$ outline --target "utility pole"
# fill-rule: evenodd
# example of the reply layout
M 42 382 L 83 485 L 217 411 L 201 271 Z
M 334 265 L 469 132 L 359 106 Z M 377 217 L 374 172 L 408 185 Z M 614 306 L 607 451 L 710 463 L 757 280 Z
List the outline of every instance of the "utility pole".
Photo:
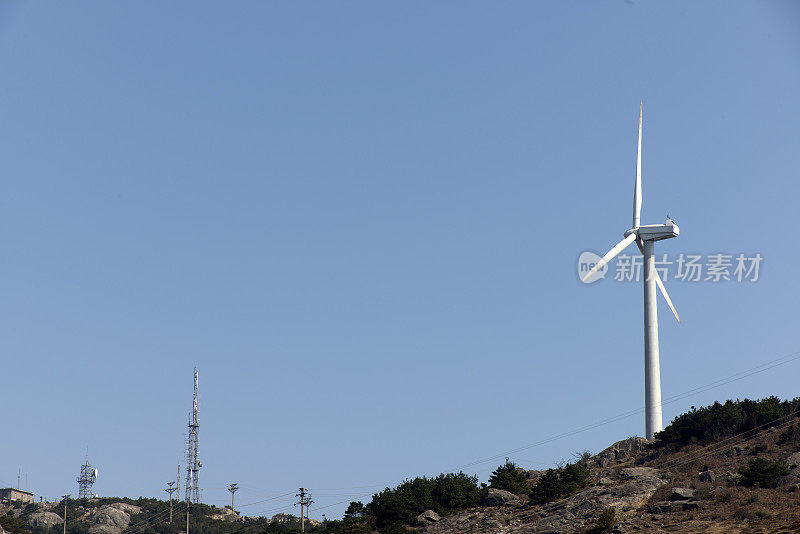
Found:
M 304 527 L 305 520 L 307 516 L 308 510 L 309 505 L 313 502 L 310 498 L 310 494 L 309 494 L 307 489 L 300 487 L 299 492 L 296 496 L 300 497 L 299 503 L 301 507 L 301 529 L 303 533 L 305 532 Z
M 174 487 L 175 483 L 174 481 L 171 481 L 167 483 L 168 487 L 164 491 L 169 493 L 170 499 L 170 521 L 169 519 L 170 524 L 172 524 L 173 516 L 173 509 L 172 504 L 173 496 L 172 498 L 173 492 L 177 492 L 177 488 Z
M 63 530 L 64 534 L 66 534 L 67 518 L 67 500 L 69 499 L 70 495 L 68 494 L 63 496 L 64 502 L 64 525 Z
M 186 503 L 187 505 L 186 530 L 186 534 L 189 534 L 189 529 L 190 509 L 191 502 L 188 498 Z
M 304 517 L 305 495 L 305 488 L 299 487 L 299 492 L 296 496 L 300 497 L 299 503 L 301 508 L 300 507 L 301 517 L 301 528 L 304 533 Z
M 239 488 L 237 484 L 233 483 L 229 485 L 228 491 L 230 491 L 232 495 L 232 503 L 231 507 L 232 511 L 235 511 L 234 504 L 234 499 L 235 493 Z

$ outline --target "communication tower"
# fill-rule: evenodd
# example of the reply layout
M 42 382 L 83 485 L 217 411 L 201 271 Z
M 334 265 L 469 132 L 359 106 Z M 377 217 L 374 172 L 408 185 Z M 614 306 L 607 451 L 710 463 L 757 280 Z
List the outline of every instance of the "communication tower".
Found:
M 79 486 L 79 499 L 88 499 L 94 497 L 92 487 L 96 480 L 98 475 L 98 470 L 91 465 L 88 461 L 88 454 L 85 463 L 81 466 L 80 475 L 77 479 Z
M 187 504 L 194 502 L 198 504 L 200 499 L 199 478 L 199 468 L 203 465 L 198 456 L 199 442 L 198 396 L 198 373 L 196 367 L 194 370 L 194 385 L 193 406 L 189 417 L 188 430 L 186 460 L 186 477 L 185 492 Z

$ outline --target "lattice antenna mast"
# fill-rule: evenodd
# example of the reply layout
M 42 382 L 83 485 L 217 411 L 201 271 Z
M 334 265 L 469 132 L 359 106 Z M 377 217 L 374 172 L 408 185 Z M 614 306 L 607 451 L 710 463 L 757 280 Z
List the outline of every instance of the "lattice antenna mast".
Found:
M 88 452 L 85 463 L 81 466 L 80 475 L 77 479 L 79 486 L 79 499 L 89 499 L 94 497 L 93 489 L 93 485 L 96 481 L 98 472 L 88 461 Z
M 187 504 L 193 502 L 198 504 L 200 499 L 199 478 L 199 469 L 202 465 L 198 455 L 199 445 L 199 430 L 198 407 L 198 373 L 196 367 L 194 370 L 194 384 L 193 407 L 189 417 L 188 429 L 187 450 L 186 458 L 187 462 L 186 470 L 187 470 L 185 490 Z

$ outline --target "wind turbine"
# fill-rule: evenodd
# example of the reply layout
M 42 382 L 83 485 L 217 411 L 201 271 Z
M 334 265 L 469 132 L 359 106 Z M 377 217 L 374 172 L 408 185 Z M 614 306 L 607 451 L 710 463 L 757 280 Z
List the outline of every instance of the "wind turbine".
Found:
M 651 440 L 654 434 L 662 430 L 662 418 L 658 331 L 656 286 L 658 287 L 679 323 L 681 321 L 663 283 L 655 268 L 654 242 L 679 236 L 679 227 L 668 216 L 666 224 L 648 225 L 640 226 L 640 219 L 642 199 L 641 171 L 642 105 L 640 105 L 636 174 L 633 203 L 633 227 L 624 233 L 624 239 L 612 248 L 581 280 L 585 281 L 606 266 L 608 262 L 635 241 L 644 258 L 643 264 L 644 310 L 645 387 L 645 423 L 646 439 Z

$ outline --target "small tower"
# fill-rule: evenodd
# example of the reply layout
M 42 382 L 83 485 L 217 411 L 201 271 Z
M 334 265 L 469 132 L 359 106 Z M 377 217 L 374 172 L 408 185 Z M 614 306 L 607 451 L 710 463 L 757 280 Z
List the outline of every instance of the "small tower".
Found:
M 88 461 L 88 452 L 85 463 L 81 466 L 80 475 L 77 479 L 79 486 L 79 499 L 88 499 L 94 497 L 93 490 L 93 485 L 97 478 L 98 472 Z
M 186 500 L 187 504 L 193 502 L 198 504 L 200 499 L 199 478 L 199 469 L 202 465 L 198 457 L 199 441 L 198 397 L 198 373 L 196 367 L 194 370 L 194 384 L 193 407 L 189 417 L 188 430 L 186 460 L 186 472 L 187 470 L 185 489 Z

